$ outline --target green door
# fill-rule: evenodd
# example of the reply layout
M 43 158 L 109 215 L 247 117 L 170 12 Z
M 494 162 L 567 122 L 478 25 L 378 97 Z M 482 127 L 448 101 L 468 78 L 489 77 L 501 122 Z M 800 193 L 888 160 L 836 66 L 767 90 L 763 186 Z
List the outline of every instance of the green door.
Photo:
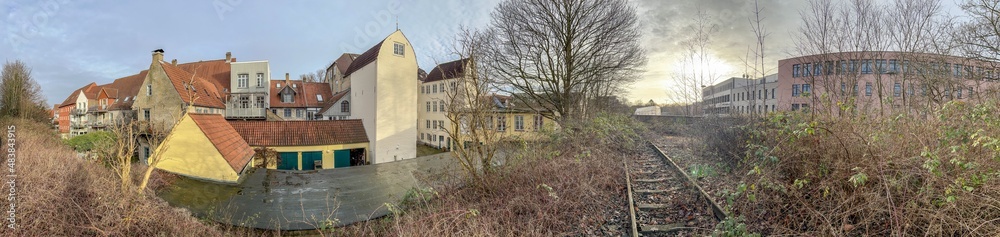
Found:
M 321 166 L 322 160 L 322 152 L 320 151 L 317 151 L 313 152 L 303 152 L 302 155 L 302 165 L 303 170 L 314 170 L 316 161 L 319 161 Z
M 280 152 L 279 155 L 280 161 L 276 169 L 283 170 L 298 170 L 298 152 Z
M 334 168 L 347 167 L 351 166 L 350 165 L 350 150 L 336 150 L 334 153 Z

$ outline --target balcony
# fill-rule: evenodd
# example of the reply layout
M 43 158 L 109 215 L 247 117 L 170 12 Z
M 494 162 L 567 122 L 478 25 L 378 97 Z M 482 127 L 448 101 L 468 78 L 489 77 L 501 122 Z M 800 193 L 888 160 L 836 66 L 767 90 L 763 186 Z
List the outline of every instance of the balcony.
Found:
M 72 121 L 70 127 L 74 129 L 81 129 L 87 127 L 87 124 L 84 122 L 76 121 Z
M 71 111 L 71 115 L 84 115 L 86 114 L 86 110 L 82 109 L 72 109 Z
M 227 106 L 227 108 L 225 111 L 225 117 L 228 119 L 261 119 L 265 118 L 266 114 L 266 108 L 239 108 L 235 106 Z
M 104 128 L 108 126 L 108 123 L 107 123 L 103 121 L 93 121 L 88 124 L 93 128 Z

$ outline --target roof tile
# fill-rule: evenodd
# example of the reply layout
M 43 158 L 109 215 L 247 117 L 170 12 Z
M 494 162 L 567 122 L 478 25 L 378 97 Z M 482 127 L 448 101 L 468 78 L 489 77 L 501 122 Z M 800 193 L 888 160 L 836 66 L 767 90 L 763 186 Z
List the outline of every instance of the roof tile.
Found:
M 233 170 L 239 173 L 245 168 L 254 154 L 253 150 L 236 131 L 225 119 L 222 115 L 214 114 L 201 114 L 189 113 L 189 115 L 217 149 Z
M 242 121 L 230 120 L 229 123 L 250 146 L 297 146 L 363 143 L 369 141 L 366 134 L 365 129 L 361 120 L 326 120 L 304 121 Z

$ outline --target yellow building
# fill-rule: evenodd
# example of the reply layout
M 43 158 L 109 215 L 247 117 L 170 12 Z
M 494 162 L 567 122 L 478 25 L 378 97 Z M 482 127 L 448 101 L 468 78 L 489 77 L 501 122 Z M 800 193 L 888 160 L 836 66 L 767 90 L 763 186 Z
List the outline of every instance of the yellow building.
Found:
M 369 143 L 362 120 L 324 120 L 302 121 L 228 121 L 229 125 L 252 147 L 272 149 L 277 152 L 277 160 L 266 164 L 268 169 L 300 170 L 329 169 L 370 164 L 372 162 L 367 158 L 369 147 Z M 252 162 L 257 167 L 265 160 L 256 160 Z
M 156 167 L 165 171 L 193 178 L 226 183 L 237 183 L 247 168 L 253 155 L 254 151 L 226 121 L 222 115 L 216 114 L 204 114 L 186 113 L 173 127 L 167 137 L 156 150 L 154 154 L 158 154 Z

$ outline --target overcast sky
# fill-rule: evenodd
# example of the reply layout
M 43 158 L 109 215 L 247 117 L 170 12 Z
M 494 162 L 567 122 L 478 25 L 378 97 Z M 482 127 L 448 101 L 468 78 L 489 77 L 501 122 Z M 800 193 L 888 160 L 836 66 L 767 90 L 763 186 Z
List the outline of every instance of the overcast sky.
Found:
M 481 27 L 489 23 L 489 13 L 498 0 L 298 1 L 283 2 L 238 0 L 133 1 L 5 0 L 0 7 L 0 29 L 5 36 L 0 45 L 0 57 L 6 61 L 21 60 L 33 69 L 33 76 L 41 85 L 49 104 L 62 102 L 71 91 L 90 82 L 101 84 L 148 69 L 152 50 L 161 48 L 166 51 L 165 58 L 186 62 L 224 58 L 227 51 L 240 61 L 269 60 L 273 77 L 278 78 L 285 72 L 297 75 L 313 72 L 326 66 L 344 52 L 361 53 L 395 30 L 397 24 L 414 46 L 420 67 L 429 71 L 436 63 L 456 59 L 449 52 L 460 26 Z M 714 37 L 713 51 L 720 60 L 739 70 L 725 77 L 742 75 L 742 57 L 753 40 L 748 20 L 751 15 L 752 0 L 638 0 L 639 16 L 643 23 L 643 44 L 649 58 L 646 75 L 635 85 L 628 96 L 630 101 L 652 99 L 664 103 L 668 98 L 667 87 L 672 86 L 668 75 L 681 50 L 677 43 L 689 36 L 683 31 L 701 8 L 721 29 Z M 805 7 L 805 1 L 762 0 L 765 17 L 764 25 L 770 33 L 768 56 L 772 68 L 778 60 L 790 56 L 791 35 L 799 26 L 799 11 Z M 954 3 L 946 0 L 944 4 L 955 11 Z

